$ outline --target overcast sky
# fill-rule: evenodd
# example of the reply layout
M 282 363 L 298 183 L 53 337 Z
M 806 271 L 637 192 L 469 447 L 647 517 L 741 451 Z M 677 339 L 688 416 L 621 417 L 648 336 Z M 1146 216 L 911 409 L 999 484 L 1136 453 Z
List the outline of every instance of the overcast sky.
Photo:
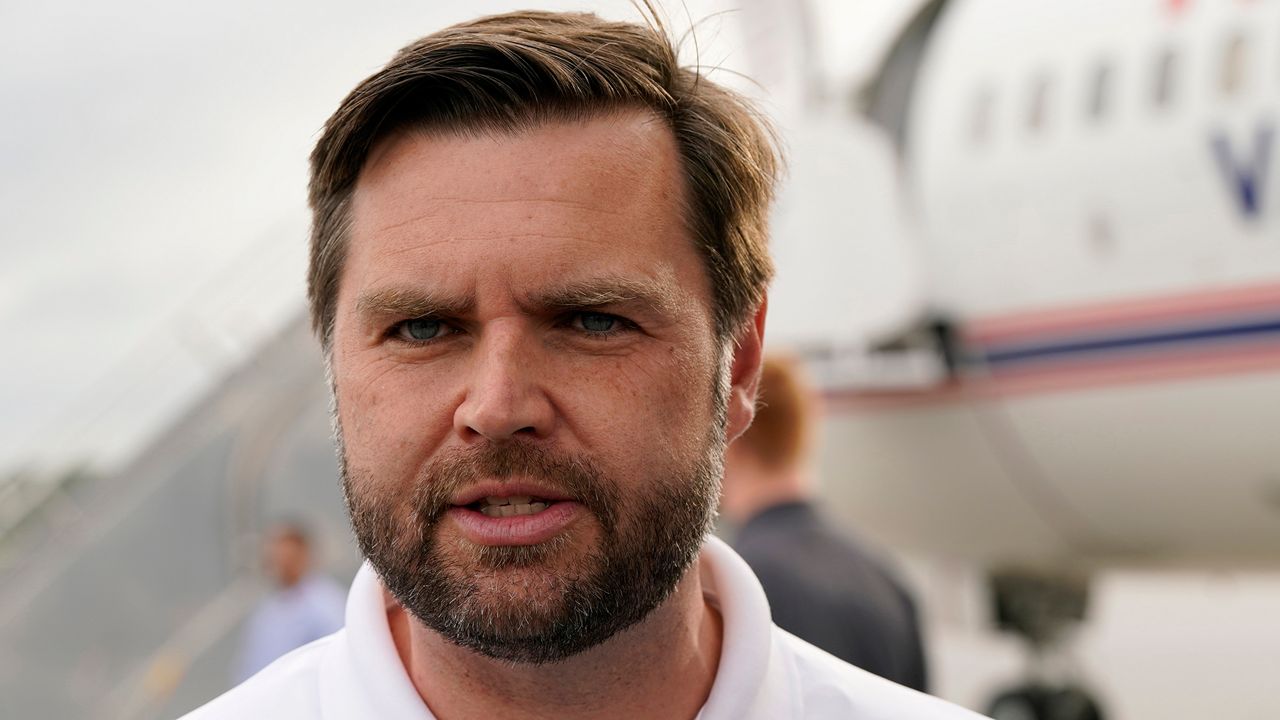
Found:
M 394 50 L 424 33 L 468 16 L 531 5 L 527 2 L 395 2 L 195 0 L 179 3 L 139 0 L 53 2 L 10 3 L 0 11 L 0 228 L 0 471 L 34 454 L 58 457 L 119 444 L 113 433 L 128 434 L 131 419 L 148 417 L 226 369 L 265 333 L 301 312 L 307 223 L 305 204 L 306 157 L 323 121 L 352 86 L 384 63 Z M 827 35 L 819 56 L 833 75 L 855 72 L 884 40 L 882 29 L 903 13 L 902 0 L 817 1 Z M 788 62 L 749 65 L 740 14 L 707 24 L 700 48 L 713 63 L 756 74 L 787 72 Z M 635 17 L 626 1 L 538 3 L 541 7 L 595 9 L 605 15 Z M 708 16 L 726 2 L 687 0 L 690 16 Z

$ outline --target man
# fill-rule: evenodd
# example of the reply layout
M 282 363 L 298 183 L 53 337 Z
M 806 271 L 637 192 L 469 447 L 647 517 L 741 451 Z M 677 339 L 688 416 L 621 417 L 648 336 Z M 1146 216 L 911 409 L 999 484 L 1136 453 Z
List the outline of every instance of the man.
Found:
M 808 464 L 815 416 L 814 399 L 797 364 L 785 358 L 770 357 L 764 363 L 759 386 L 760 405 L 751 426 L 727 449 L 721 508 L 724 516 L 738 527 L 733 546 L 756 574 L 768 598 L 773 620 L 778 626 L 852 664 L 922 692 L 926 685 L 925 663 L 914 603 L 909 595 L 877 561 L 826 521 L 814 506 Z
M 242 682 L 287 652 L 342 628 L 345 597 L 333 579 L 312 570 L 310 534 L 300 522 L 285 520 L 277 523 L 267 532 L 263 548 L 264 568 L 276 588 L 261 601 L 249 618 L 233 671 L 234 682 Z
M 585 15 L 524 12 L 467 22 L 420 39 L 355 89 L 328 122 L 312 156 L 313 241 L 309 282 L 313 323 L 329 361 L 344 487 L 355 534 L 368 562 L 352 584 L 345 630 L 291 654 L 192 717 L 197 718 L 599 718 L 962 717 L 964 712 L 851 667 L 771 627 L 764 595 L 743 562 L 721 543 L 704 540 L 717 503 L 724 444 L 750 424 L 760 360 L 769 265 L 764 227 L 777 164 L 769 136 L 741 99 L 676 64 L 674 48 L 659 30 Z

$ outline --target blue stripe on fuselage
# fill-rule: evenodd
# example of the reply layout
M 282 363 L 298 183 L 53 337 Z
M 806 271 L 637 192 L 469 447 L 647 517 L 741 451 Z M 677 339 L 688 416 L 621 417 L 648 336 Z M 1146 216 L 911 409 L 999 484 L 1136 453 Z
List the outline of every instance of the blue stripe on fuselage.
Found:
M 1248 321 L 1145 333 L 1141 334 L 1097 336 L 1068 341 L 1015 344 L 991 347 L 968 354 L 968 360 L 991 365 L 1005 365 L 1034 361 L 1138 349 L 1165 349 L 1175 346 L 1233 339 L 1254 339 L 1270 336 L 1280 337 L 1280 317 L 1269 317 Z

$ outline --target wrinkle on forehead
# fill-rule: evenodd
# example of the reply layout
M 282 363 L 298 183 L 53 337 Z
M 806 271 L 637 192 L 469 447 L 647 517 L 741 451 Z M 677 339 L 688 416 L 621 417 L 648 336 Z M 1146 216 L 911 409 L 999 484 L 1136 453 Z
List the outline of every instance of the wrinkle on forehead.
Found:
M 434 196 L 432 201 L 444 205 L 450 204 L 472 206 L 499 206 L 515 204 L 553 204 L 593 213 L 615 217 L 623 215 L 619 211 L 561 198 L 471 198 Z M 440 209 L 433 210 L 373 229 L 375 232 L 382 233 L 391 232 L 411 225 L 415 225 L 430 220 Z M 527 236 L 538 237 L 536 233 Z
M 465 236 L 466 240 L 494 241 L 501 240 L 535 240 L 539 239 L 556 240 L 566 240 L 582 243 L 593 242 L 578 235 L 512 231 L 507 231 L 495 231 L 485 234 L 469 234 Z M 384 257 L 392 257 L 419 252 L 439 245 L 443 245 L 465 238 L 456 235 L 431 238 L 415 239 L 414 244 L 389 250 L 383 250 L 379 254 Z

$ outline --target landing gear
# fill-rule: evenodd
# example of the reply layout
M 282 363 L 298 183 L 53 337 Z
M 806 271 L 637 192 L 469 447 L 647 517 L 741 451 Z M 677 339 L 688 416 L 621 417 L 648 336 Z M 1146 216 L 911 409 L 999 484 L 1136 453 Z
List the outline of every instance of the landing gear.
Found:
M 992 701 L 987 714 L 995 720 L 1103 720 L 1102 712 L 1096 701 L 1084 690 L 1075 686 L 1053 687 L 1042 685 L 1026 685 L 1001 693 Z
M 1075 673 L 1064 660 L 1067 631 L 1084 619 L 1088 596 L 1088 578 L 1063 575 L 1048 575 L 1014 571 L 1002 571 L 991 574 L 991 586 L 997 624 L 1000 629 L 1017 635 L 1025 641 L 1030 651 L 1028 681 L 998 694 L 989 704 L 987 714 L 995 720 L 1104 720 L 1102 709 L 1089 692 L 1074 682 Z

